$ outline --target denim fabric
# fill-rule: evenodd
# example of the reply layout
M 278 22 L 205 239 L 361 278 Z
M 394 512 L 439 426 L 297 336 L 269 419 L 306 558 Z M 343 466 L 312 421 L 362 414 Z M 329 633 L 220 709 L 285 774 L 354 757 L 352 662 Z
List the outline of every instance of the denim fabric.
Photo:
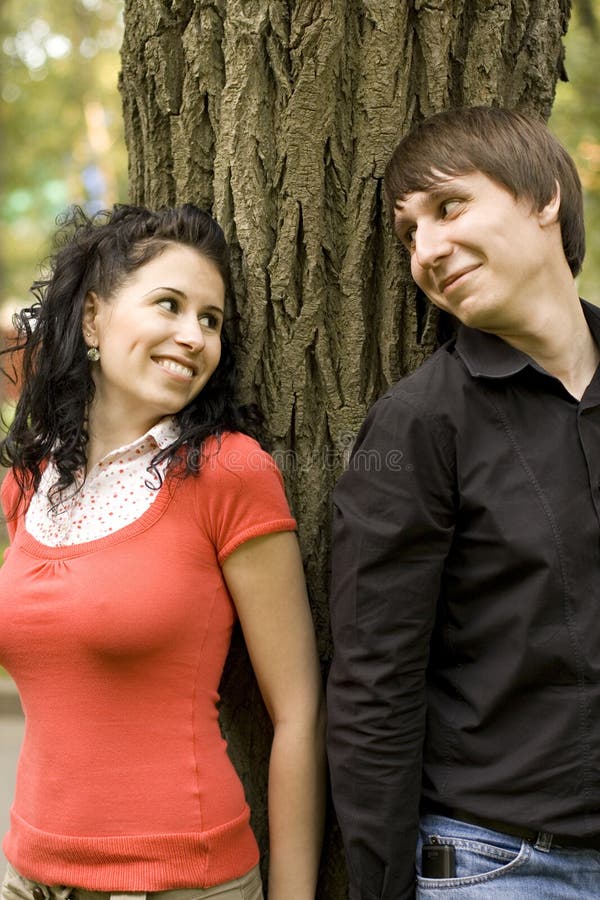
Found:
M 169 891 L 138 893 L 87 891 L 77 888 L 41 885 L 22 876 L 9 864 L 0 893 L 1 900 L 34 900 L 33 890 L 37 888 L 42 889 L 44 900 L 117 900 L 117 898 L 135 900 L 200 900 L 208 900 L 213 897 L 217 900 L 264 900 L 259 866 L 254 868 L 244 876 L 220 885 L 204 889 L 180 889 Z
M 600 850 L 545 848 L 543 843 L 535 845 L 521 839 L 464 822 L 436 815 L 426 815 L 421 819 L 417 856 L 417 883 L 416 900 L 489 900 L 597 900 L 600 896 Z M 421 876 L 421 848 L 434 835 L 440 843 L 454 845 L 456 854 L 456 877 L 443 879 L 425 878 Z

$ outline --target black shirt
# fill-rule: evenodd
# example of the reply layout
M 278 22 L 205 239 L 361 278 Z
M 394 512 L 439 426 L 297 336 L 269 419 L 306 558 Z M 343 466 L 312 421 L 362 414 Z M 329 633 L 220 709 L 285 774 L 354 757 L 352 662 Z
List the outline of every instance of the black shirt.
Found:
M 335 652 L 329 682 L 329 748 L 334 798 L 346 848 L 351 900 L 402 900 L 414 897 L 414 858 L 421 800 L 518 826 L 576 836 L 600 833 L 600 375 L 597 371 L 580 402 L 534 361 L 496 337 L 461 326 L 457 337 L 375 403 L 361 430 L 349 466 L 334 490 L 332 622 Z M 596 342 L 600 346 L 600 310 L 584 303 L 584 313 Z

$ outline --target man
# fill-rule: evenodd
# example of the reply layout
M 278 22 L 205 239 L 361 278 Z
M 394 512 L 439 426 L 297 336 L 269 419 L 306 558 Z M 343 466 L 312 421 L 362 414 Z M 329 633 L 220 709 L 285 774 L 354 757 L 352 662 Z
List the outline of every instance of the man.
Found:
M 332 617 L 335 651 L 329 685 L 329 745 L 334 798 L 345 844 L 352 900 L 442 899 L 489 900 L 588 900 L 600 896 L 600 377 L 600 310 L 579 301 L 575 281 L 584 253 L 581 188 L 572 160 L 541 122 L 504 109 L 472 108 L 447 111 L 418 124 L 401 142 L 386 169 L 385 186 L 395 231 L 410 255 L 412 276 L 433 304 L 459 320 L 458 335 L 376 403 L 362 426 L 349 467 L 335 489 Z

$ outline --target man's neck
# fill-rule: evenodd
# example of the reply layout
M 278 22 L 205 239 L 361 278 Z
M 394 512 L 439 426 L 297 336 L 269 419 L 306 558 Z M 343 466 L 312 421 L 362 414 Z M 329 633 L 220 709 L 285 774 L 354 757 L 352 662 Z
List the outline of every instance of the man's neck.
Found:
M 574 285 L 573 290 L 560 304 L 553 301 L 547 304 L 537 304 L 533 307 L 536 311 L 528 327 L 516 334 L 499 334 L 506 342 L 530 356 L 549 373 L 559 379 L 572 396 L 579 400 L 590 382 L 600 362 L 600 351 L 589 328 Z

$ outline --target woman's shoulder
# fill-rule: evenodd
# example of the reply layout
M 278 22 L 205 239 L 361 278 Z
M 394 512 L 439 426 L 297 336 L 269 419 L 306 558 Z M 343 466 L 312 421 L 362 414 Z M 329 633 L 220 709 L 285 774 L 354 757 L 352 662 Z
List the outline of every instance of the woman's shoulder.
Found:
M 282 474 L 273 457 L 261 447 L 258 441 L 244 433 L 236 432 L 227 432 L 204 441 L 198 476 L 194 480 L 198 494 L 206 502 L 224 503 L 226 497 L 237 503 L 242 496 L 249 499 L 253 498 L 256 503 L 269 502 L 274 498 L 285 496 L 285 491 Z
M 272 456 L 262 448 L 257 440 L 242 432 L 225 432 L 219 436 L 215 436 L 208 439 L 203 446 L 203 458 L 200 471 L 205 470 L 227 473 L 245 473 L 271 471 L 278 471 L 277 466 Z
M 243 433 L 229 432 L 205 441 L 203 448 L 203 459 L 197 477 L 185 480 L 192 483 L 198 520 L 205 523 L 219 552 L 220 561 L 244 540 L 273 531 L 295 529 L 296 525 L 287 501 L 282 475 L 272 456 L 265 451 L 256 440 Z

